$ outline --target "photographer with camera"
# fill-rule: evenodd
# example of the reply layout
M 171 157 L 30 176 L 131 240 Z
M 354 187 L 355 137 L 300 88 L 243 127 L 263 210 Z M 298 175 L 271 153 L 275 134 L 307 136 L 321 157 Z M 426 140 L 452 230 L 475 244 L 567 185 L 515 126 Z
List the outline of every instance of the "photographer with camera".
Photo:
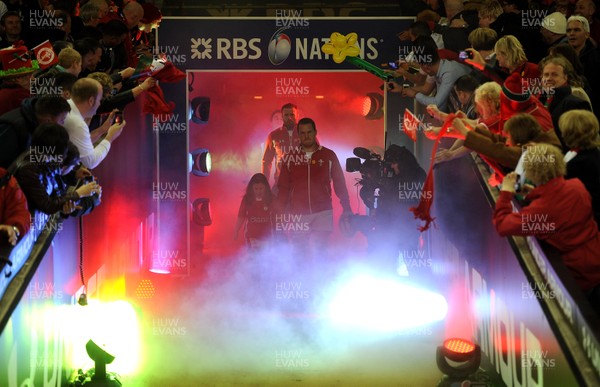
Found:
M 69 141 L 66 155 L 59 174 L 56 175 L 57 189 L 57 195 L 63 195 L 71 193 L 87 183 L 97 183 L 95 178 L 90 171 L 80 163 L 79 151 L 75 145 Z M 83 197 L 69 205 L 75 207 L 67 211 L 63 210 L 63 214 L 74 217 L 90 214 L 89 213 L 101 203 L 102 189 L 98 184 L 95 191 L 92 196 Z
M 85 183 L 72 192 L 63 192 L 59 188 L 56 178 L 60 175 L 67 152 L 69 137 L 64 127 L 57 124 L 42 124 L 34 132 L 30 149 L 19 156 L 14 165 L 9 169 L 14 171 L 15 176 L 28 201 L 29 211 L 39 210 L 47 214 L 53 214 L 59 211 L 67 215 L 76 210 L 80 199 L 101 193 L 101 189 L 96 182 Z

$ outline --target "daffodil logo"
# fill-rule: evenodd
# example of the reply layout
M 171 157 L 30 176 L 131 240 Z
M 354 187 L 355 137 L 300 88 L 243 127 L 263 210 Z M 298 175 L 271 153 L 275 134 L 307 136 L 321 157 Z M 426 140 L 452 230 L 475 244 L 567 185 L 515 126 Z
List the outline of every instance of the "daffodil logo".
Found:
M 290 53 L 291 49 L 291 41 L 290 37 L 282 32 L 290 27 L 285 27 L 276 31 L 271 38 L 269 43 L 268 50 L 268 57 L 270 61 L 273 65 L 279 65 L 283 63 L 288 57 Z
M 356 33 L 350 33 L 347 35 L 343 35 L 337 32 L 333 32 L 330 37 L 330 41 L 322 46 L 322 51 L 328 55 L 332 55 L 335 63 L 340 64 L 348 57 L 358 57 L 360 50 L 356 44 L 358 40 L 358 37 Z
M 200 38 L 196 39 L 192 38 L 191 41 L 192 43 L 191 48 L 192 54 L 191 59 L 212 59 L 212 38 L 204 39 L 206 38 Z

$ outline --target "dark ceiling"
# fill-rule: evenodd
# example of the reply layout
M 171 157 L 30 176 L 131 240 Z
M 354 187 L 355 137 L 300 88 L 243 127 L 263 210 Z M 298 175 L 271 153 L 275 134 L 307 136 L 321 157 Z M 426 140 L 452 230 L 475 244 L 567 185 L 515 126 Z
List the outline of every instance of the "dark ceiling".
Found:
M 415 15 L 415 5 L 422 2 L 418 0 L 397 0 L 369 2 L 320 1 L 290 1 L 286 2 L 268 1 L 251 1 L 247 2 L 233 1 L 221 1 L 175 0 L 164 0 L 160 6 L 165 16 L 193 16 L 216 17 L 245 17 L 276 16 L 278 11 L 289 10 L 301 11 L 302 17 L 337 16 L 343 17 L 378 16 L 408 16 Z

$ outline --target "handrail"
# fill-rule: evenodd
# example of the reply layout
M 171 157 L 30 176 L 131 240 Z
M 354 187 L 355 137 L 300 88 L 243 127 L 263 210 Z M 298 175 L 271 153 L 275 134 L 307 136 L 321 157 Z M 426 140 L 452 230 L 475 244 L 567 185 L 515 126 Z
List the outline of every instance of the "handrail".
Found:
M 600 318 L 587 301 L 586 297 L 575 282 L 562 260 L 557 250 L 550 246 L 540 242 L 534 237 L 508 237 L 515 254 L 528 280 L 540 291 L 541 295 L 538 299 L 555 335 L 568 359 L 576 376 L 586 385 L 600 385 L 600 364 L 596 364 L 600 353 Z M 487 181 L 490 175 L 487 165 L 478 157 L 474 155 L 474 160 L 479 170 L 480 182 L 491 206 L 494 206 L 499 196 L 499 190 L 490 186 Z
M 32 226 L 30 230 L 14 248 L 8 249 L 10 252 L 7 258 L 10 264 L 5 264 L 1 266 L 2 272 L 0 276 L 0 332 L 1 334 L 10 317 L 20 301 L 51 243 L 63 220 L 58 213 L 50 216 L 40 212 L 36 212 L 32 217 Z

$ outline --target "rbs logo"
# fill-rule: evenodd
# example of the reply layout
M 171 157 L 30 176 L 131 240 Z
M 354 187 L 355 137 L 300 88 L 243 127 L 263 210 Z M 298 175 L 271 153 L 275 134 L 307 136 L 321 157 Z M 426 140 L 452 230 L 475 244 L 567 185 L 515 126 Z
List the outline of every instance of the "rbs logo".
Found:
M 212 38 L 200 38 L 196 39 L 192 38 L 191 43 L 192 59 L 232 59 L 236 60 L 243 59 L 249 59 L 253 60 L 261 57 L 261 50 L 258 46 L 261 42 L 260 38 L 254 38 L 247 40 L 243 38 L 217 38 L 214 42 Z

